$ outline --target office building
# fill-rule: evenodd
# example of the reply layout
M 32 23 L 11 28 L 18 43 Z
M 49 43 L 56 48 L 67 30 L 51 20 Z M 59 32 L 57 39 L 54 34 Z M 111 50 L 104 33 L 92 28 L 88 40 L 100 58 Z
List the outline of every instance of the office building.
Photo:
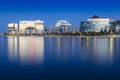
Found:
M 110 29 L 110 24 L 112 28 L 112 26 L 114 22 L 115 21 L 112 21 L 108 18 L 99 18 L 101 17 L 94 15 L 96 16 L 94 16 L 86 21 L 81 21 L 80 30 L 82 32 L 99 32 L 107 30 L 108 32 Z M 111 21 L 111 25 L 110 23 Z M 112 24 L 112 22 L 113 22 L 113 23 Z M 113 26 L 113 28 L 114 28 L 114 27 Z
M 40 34 L 44 32 L 44 22 L 39 20 L 35 20 L 37 21 L 19 21 L 19 30 L 20 34 Z

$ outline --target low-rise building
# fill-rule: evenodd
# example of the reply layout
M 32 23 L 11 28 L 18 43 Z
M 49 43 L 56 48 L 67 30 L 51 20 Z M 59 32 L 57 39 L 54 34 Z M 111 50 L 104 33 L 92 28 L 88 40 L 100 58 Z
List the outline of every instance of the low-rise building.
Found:
M 66 20 L 60 20 L 55 24 L 56 32 L 61 33 L 67 33 L 72 32 L 72 25 Z
M 55 33 L 56 32 L 56 28 L 53 26 L 48 26 L 50 27 L 46 27 L 45 30 L 46 33 Z
M 87 19 L 87 21 L 81 21 L 80 27 L 80 31 L 83 32 L 95 32 L 108 31 L 106 32 L 111 31 L 116 31 L 117 29 L 117 25 L 118 27 L 120 23 L 118 23 L 118 20 L 115 20 L 107 18 L 99 18 L 101 17 L 94 15 L 96 16 L 91 17 L 93 18 Z
M 35 20 L 37 21 L 19 21 L 19 30 L 20 34 L 40 34 L 44 32 L 44 22 L 39 20 Z
M 11 35 L 9 34 L 13 35 L 11 34 L 17 34 L 18 32 L 18 24 L 16 23 L 9 23 L 8 26 L 8 34 Z
M 110 24 L 110 19 L 108 18 L 99 18 L 101 17 L 94 15 L 96 16 L 94 16 L 86 21 L 81 21 L 80 30 L 82 32 L 100 32 L 105 30 L 109 30 L 110 26 L 109 28 Z
M 73 27 L 72 29 L 72 33 L 80 32 L 79 27 Z

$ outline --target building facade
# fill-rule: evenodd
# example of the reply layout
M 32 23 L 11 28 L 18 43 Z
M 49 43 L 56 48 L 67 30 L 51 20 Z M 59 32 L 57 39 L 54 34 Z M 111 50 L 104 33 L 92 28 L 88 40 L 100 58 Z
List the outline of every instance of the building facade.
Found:
M 80 31 L 83 32 L 95 32 L 108 31 L 117 31 L 117 27 L 118 25 L 118 29 L 120 24 L 118 20 L 114 20 L 107 18 L 101 18 L 98 16 L 94 16 L 91 18 L 86 20 L 88 21 L 81 21 L 80 27 Z
M 106 30 L 108 31 L 110 29 L 109 25 L 110 26 L 109 22 L 110 24 L 110 19 L 108 18 L 101 18 L 97 16 L 93 16 L 92 18 L 88 19 L 86 20 L 88 21 L 81 21 L 80 30 L 82 32 L 100 32 Z
M 19 21 L 19 33 L 22 34 L 40 34 L 44 32 L 44 22 L 39 20 L 35 20 L 37 21 Z
M 50 26 L 46 28 L 45 27 L 45 32 L 48 33 L 56 33 L 56 28 L 54 26 Z
M 16 23 L 9 23 L 8 26 L 8 34 L 17 34 L 18 32 L 18 24 Z
M 61 33 L 67 33 L 72 32 L 72 25 L 66 20 L 60 20 L 55 24 L 56 32 Z
M 117 20 L 116 25 L 117 23 L 116 28 L 116 32 L 118 32 L 119 34 L 120 30 L 120 20 Z

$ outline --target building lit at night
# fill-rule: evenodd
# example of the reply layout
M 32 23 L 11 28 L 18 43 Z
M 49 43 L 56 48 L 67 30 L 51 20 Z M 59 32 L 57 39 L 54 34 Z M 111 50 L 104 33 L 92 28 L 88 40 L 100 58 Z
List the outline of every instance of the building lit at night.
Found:
M 112 32 L 114 30 L 115 32 L 117 28 L 115 27 L 119 27 L 120 24 L 117 24 L 120 22 L 118 20 L 114 20 L 107 18 L 100 18 L 100 17 L 96 15 L 94 16 L 89 19 L 86 20 L 88 21 L 81 21 L 80 27 L 80 31 L 83 32 L 97 32 L 106 31 L 104 30 L 109 31 L 111 30 Z
M 18 24 L 16 23 L 9 23 L 8 26 L 8 34 L 16 34 L 18 30 Z
M 39 20 L 35 20 L 37 21 L 19 21 L 19 30 L 20 34 L 39 34 L 43 33 L 44 29 L 44 22 Z

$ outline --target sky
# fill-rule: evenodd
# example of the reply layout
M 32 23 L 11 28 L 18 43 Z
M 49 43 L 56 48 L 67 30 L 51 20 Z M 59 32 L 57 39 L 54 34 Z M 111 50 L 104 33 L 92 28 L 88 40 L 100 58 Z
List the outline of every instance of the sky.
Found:
M 43 20 L 44 22 L 45 27 L 50 26 L 54 26 L 57 21 L 60 20 L 68 20 L 73 26 L 78 27 L 80 26 L 80 21 L 85 20 L 88 18 L 92 17 L 94 15 L 99 15 L 101 17 L 108 17 L 114 19 L 120 19 L 120 1 L 118 0 L 0 0 L 0 33 L 6 32 L 7 31 L 7 27 L 8 23 L 17 23 L 22 20 Z

